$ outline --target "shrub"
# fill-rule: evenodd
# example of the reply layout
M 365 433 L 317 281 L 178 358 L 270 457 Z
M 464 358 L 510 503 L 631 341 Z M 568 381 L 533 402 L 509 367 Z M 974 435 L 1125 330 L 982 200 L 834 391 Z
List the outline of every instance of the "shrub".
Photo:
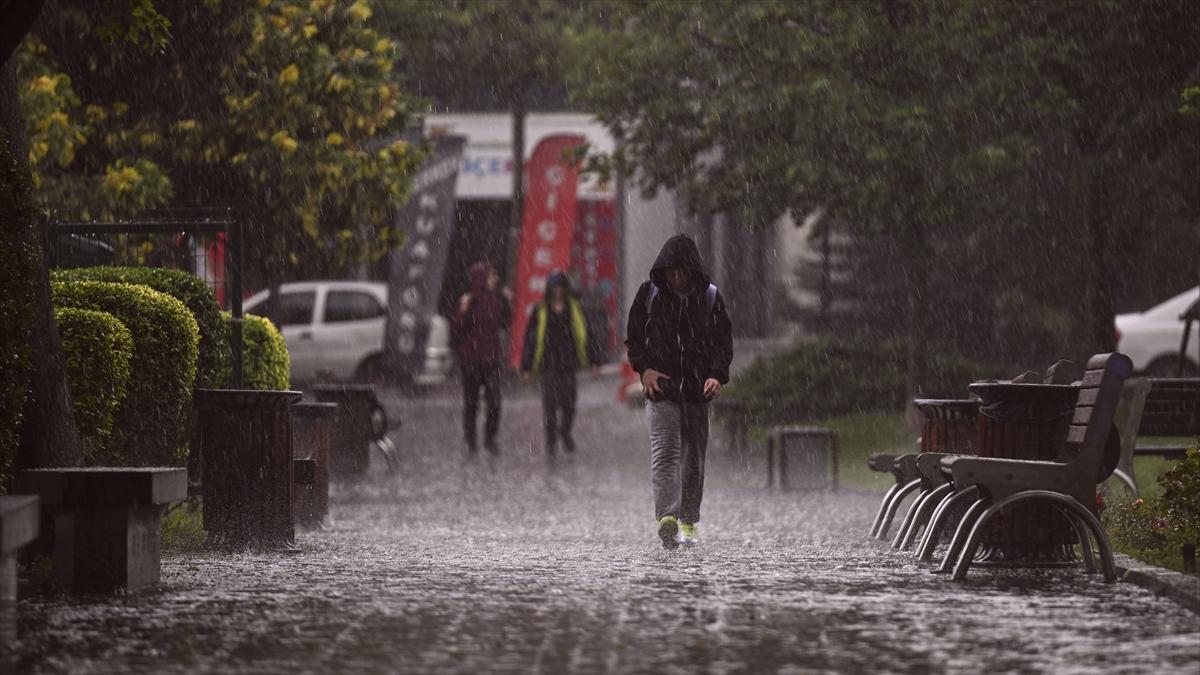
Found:
M 129 283 L 147 286 L 181 301 L 190 310 L 198 325 L 200 338 L 195 387 L 218 388 L 227 386 L 230 378 L 232 358 L 227 327 L 220 308 L 210 287 L 197 276 L 182 270 L 159 268 L 101 266 L 53 271 L 52 279 L 61 281 L 84 280 Z
M 134 346 L 131 332 L 114 315 L 104 312 L 64 307 L 55 312 L 66 361 L 67 374 L 75 420 L 78 427 L 85 459 L 88 464 L 111 464 L 113 459 L 106 451 L 113 427 L 114 417 L 126 397 Z
M 247 313 L 243 318 L 243 387 L 247 389 L 262 390 L 287 390 L 290 385 L 290 359 L 285 339 L 272 322 L 263 317 Z
M 24 408 L 29 391 L 32 363 L 31 330 L 35 308 L 33 287 L 38 273 L 41 253 L 38 247 L 22 236 L 24 230 L 32 226 L 36 214 L 32 203 L 28 172 L 21 169 L 12 156 L 7 136 L 0 131 L 0 230 L 5 231 L 4 244 L 0 246 L 0 494 L 4 493 L 9 480 L 9 472 L 19 444 Z
M 108 312 L 118 318 L 132 333 L 134 351 L 133 370 L 127 396 L 116 417 L 110 451 L 123 464 L 133 466 L 180 465 L 186 454 L 186 446 L 180 442 L 190 410 L 191 392 L 195 377 L 199 335 L 195 319 L 180 301 L 145 286 L 93 281 L 55 282 L 52 287 L 55 305 Z
M 1200 448 L 1188 449 L 1186 457 L 1157 478 L 1162 491 L 1158 497 L 1136 500 L 1131 503 L 1113 503 L 1104 510 L 1104 521 L 1112 536 L 1115 546 L 1149 562 L 1182 569 L 1181 547 L 1200 545 Z
M 812 342 L 799 343 L 787 352 L 758 359 L 732 382 L 725 394 L 744 401 L 758 424 L 771 424 L 814 421 L 845 414 L 900 410 L 907 401 L 903 346 L 895 342 L 825 337 Z M 996 375 L 996 367 L 976 364 L 961 358 L 930 353 L 924 397 L 965 398 L 968 394 L 967 384 Z

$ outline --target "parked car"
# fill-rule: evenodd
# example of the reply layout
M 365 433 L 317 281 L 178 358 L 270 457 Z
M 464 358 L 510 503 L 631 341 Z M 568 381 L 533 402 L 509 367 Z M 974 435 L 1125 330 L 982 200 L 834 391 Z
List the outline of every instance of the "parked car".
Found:
M 284 284 L 280 288 L 279 322 L 290 353 L 292 379 L 299 381 L 330 380 L 371 382 L 381 379 L 388 289 L 385 283 L 350 281 L 309 281 Z M 445 318 L 436 315 L 432 318 L 423 372 L 416 377 L 417 382 L 430 383 L 443 380 L 452 367 L 449 325 Z M 243 308 L 246 313 L 264 314 L 269 291 L 263 290 L 247 299 Z
M 1119 351 L 1130 356 L 1136 371 L 1151 377 L 1175 377 L 1178 371 L 1180 346 L 1183 338 L 1184 323 L 1179 317 L 1200 301 L 1200 286 L 1182 293 L 1144 312 L 1118 315 L 1115 319 Z M 1184 376 L 1193 377 L 1200 376 L 1200 322 L 1193 322 L 1184 368 Z

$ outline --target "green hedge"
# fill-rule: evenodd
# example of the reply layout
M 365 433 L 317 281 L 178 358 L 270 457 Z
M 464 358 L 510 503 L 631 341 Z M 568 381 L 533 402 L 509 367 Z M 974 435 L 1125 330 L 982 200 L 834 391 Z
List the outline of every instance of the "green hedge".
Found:
M 199 353 L 195 386 L 201 388 L 221 388 L 228 386 L 231 370 L 232 357 L 226 324 L 219 305 L 210 287 L 196 275 L 180 270 L 157 268 L 101 266 L 52 271 L 52 278 L 57 281 L 87 280 L 139 284 L 174 297 L 186 305 L 197 322 L 200 336 Z
M 285 339 L 272 322 L 263 317 L 246 313 L 243 318 L 243 385 L 244 389 L 263 390 L 288 390 L 290 385 L 290 359 Z
M 22 240 L 23 233 L 36 216 L 32 201 L 28 171 L 23 169 L 14 161 L 7 136 L 0 130 L 0 232 L 4 233 L 0 248 L 0 495 L 5 492 L 12 463 L 19 445 L 22 413 L 29 390 L 32 351 L 31 342 L 32 318 L 35 312 L 33 287 L 41 254 L 36 246 Z
M 132 333 L 134 350 L 133 371 L 126 398 L 118 413 L 109 449 L 119 463 L 131 466 L 181 465 L 186 455 L 184 433 L 190 412 L 191 395 L 196 373 L 199 331 L 191 312 L 179 300 L 145 286 L 93 281 L 55 282 L 52 287 L 55 305 L 108 312 L 120 320 Z
M 901 410 L 907 401 L 904 350 L 896 343 L 826 337 L 815 341 L 798 344 L 786 352 L 757 360 L 734 380 L 723 394 L 744 401 L 758 425 L 810 422 L 847 414 Z M 932 398 L 965 398 L 970 394 L 967 387 L 970 382 L 998 376 L 997 367 L 978 364 L 957 357 L 934 354 L 930 356 L 924 396 Z
M 126 398 L 130 377 L 134 346 L 132 334 L 115 316 L 106 312 L 64 307 L 55 312 L 65 358 L 73 412 L 79 432 L 85 460 L 89 465 L 111 465 L 116 458 L 107 452 L 115 415 Z

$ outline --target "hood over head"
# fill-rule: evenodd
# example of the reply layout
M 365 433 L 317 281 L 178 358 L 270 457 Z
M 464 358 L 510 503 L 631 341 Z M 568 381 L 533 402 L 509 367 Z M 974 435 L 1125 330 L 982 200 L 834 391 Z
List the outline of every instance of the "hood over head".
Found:
M 474 294 L 482 293 L 487 290 L 487 281 L 490 270 L 490 265 L 485 261 L 480 261 L 471 265 L 468 271 L 470 286 L 470 292 Z
M 545 289 L 545 297 L 549 297 L 553 288 L 562 286 L 567 296 L 571 296 L 573 291 L 571 282 L 567 274 L 562 269 L 554 269 L 547 277 Z
M 666 289 L 670 287 L 666 277 L 666 270 L 672 267 L 679 267 L 691 271 L 692 290 L 707 287 L 710 282 L 710 278 L 705 268 L 697 246 L 694 240 L 686 235 L 677 235 L 668 239 L 664 244 L 651 268 L 650 278 L 659 288 Z

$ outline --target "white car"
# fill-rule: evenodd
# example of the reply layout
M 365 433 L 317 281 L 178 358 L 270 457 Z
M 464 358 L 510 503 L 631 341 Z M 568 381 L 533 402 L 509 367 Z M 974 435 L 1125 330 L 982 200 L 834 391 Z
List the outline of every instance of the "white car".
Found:
M 1200 286 L 1182 293 L 1144 312 L 1118 315 L 1115 319 L 1119 351 L 1130 357 L 1137 372 L 1154 377 L 1176 377 L 1179 361 L 1179 353 L 1185 324 L 1179 317 L 1200 300 Z M 1200 364 L 1197 360 L 1200 356 L 1200 322 L 1193 322 L 1183 372 L 1184 376 L 1196 377 L 1200 372 Z
M 381 378 L 388 289 L 385 283 L 350 281 L 308 281 L 282 284 L 279 310 L 281 331 L 287 343 L 291 361 L 291 377 L 297 381 L 331 380 L 373 382 Z M 436 314 L 432 319 L 423 372 L 415 380 L 421 384 L 443 381 L 452 366 L 448 321 Z M 244 304 L 244 313 L 264 314 L 269 291 L 263 290 L 248 298 Z

